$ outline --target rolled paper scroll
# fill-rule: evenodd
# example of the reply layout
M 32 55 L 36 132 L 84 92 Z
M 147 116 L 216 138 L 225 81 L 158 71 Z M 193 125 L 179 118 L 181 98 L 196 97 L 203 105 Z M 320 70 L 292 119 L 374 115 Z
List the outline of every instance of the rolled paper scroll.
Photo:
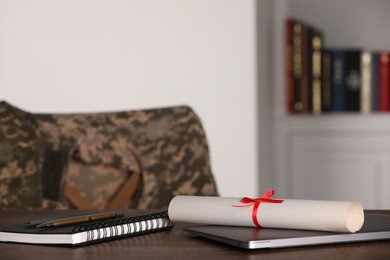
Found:
M 355 232 L 361 229 L 364 221 L 364 212 L 362 204 L 358 202 L 317 200 L 273 199 L 261 197 L 257 199 L 199 196 L 176 196 L 171 201 L 169 205 L 168 212 L 170 219 L 175 222 L 185 222 L 218 225 L 244 226 L 253 227 L 259 226 L 267 228 L 301 229 L 338 232 Z

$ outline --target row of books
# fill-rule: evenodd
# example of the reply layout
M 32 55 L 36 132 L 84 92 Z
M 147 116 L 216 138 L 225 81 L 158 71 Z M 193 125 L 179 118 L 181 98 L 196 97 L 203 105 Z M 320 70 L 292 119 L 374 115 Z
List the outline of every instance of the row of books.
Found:
M 287 110 L 291 113 L 312 113 L 316 114 L 347 111 L 368 113 L 378 111 L 390 111 L 390 52 L 343 48 L 337 49 L 324 47 L 324 36 L 322 31 L 314 27 L 289 18 L 286 23 L 287 71 Z

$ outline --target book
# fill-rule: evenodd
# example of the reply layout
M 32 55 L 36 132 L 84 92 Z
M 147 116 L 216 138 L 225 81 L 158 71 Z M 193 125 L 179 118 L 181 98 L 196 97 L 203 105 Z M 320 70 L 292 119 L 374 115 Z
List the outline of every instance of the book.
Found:
M 372 64 L 371 69 L 371 83 L 372 87 L 371 96 L 371 111 L 379 111 L 379 53 L 377 52 L 372 52 L 371 63 Z
M 302 51 L 301 53 L 302 57 L 301 67 L 302 66 L 301 92 L 302 112 L 309 112 L 308 107 L 308 85 L 309 87 L 308 80 L 308 73 L 309 75 L 308 66 L 308 34 L 309 30 L 307 25 L 303 24 L 302 29 Z
M 128 211 L 121 216 L 110 219 L 106 219 L 82 223 L 71 224 L 60 226 L 37 227 L 36 222 L 22 223 L 0 227 L 0 242 L 10 242 L 36 244 L 80 246 L 116 239 L 127 238 L 154 232 L 172 229 L 174 224 L 169 218 L 166 211 L 161 211 L 150 213 L 139 213 Z M 47 221 L 36 221 L 40 226 Z
M 331 51 L 332 55 L 331 61 L 332 63 L 331 67 L 332 71 L 331 73 L 332 79 L 331 86 L 332 90 L 331 93 L 332 97 L 331 110 L 334 112 L 340 112 L 345 111 L 345 86 L 344 82 L 345 74 L 345 54 L 344 50 L 340 49 L 335 49 Z
M 379 53 L 373 51 L 372 56 L 372 65 L 371 70 L 372 68 L 371 75 L 372 84 L 371 101 L 371 111 L 379 111 L 379 63 Z
M 379 61 L 379 111 L 384 112 L 388 111 L 390 110 L 389 89 L 390 84 L 389 75 L 390 66 L 389 63 L 389 53 L 385 52 L 381 52 L 380 54 Z
M 328 49 L 323 49 L 322 52 L 322 79 L 321 100 L 321 110 L 324 112 L 329 112 L 331 111 L 332 103 L 332 94 L 331 83 L 332 79 L 331 66 L 331 53 Z
M 312 90 L 311 89 L 312 96 L 309 98 L 312 98 L 312 108 L 314 114 L 320 114 L 322 109 L 321 99 L 322 79 L 322 75 L 321 71 L 322 63 L 322 56 L 321 52 L 323 47 L 323 33 L 319 30 L 313 27 L 312 26 L 311 34 L 309 39 L 311 46 L 312 51 L 311 55 L 311 59 L 312 59 L 310 72 L 312 76 L 312 81 L 309 86 Z
M 307 37 L 306 41 L 307 41 L 306 45 L 307 51 L 306 49 L 306 54 L 307 82 L 307 111 L 309 112 L 313 112 L 313 90 L 312 86 L 313 78 L 312 72 L 313 56 L 313 49 L 312 42 L 313 28 L 309 26 L 308 25 L 307 32 Z
M 361 55 L 361 90 L 360 99 L 361 107 L 360 105 L 361 112 L 366 113 L 368 113 L 372 111 L 372 92 L 373 88 L 372 83 L 372 53 L 368 51 L 363 51 Z
M 287 110 L 290 114 L 294 112 L 294 88 L 293 67 L 293 31 L 294 21 L 291 19 L 287 19 L 286 22 L 286 67 L 287 95 Z
M 361 104 L 360 100 L 361 92 L 361 50 L 347 50 L 346 53 L 346 76 L 345 80 L 346 90 L 346 110 L 355 112 L 360 111 Z
M 302 23 L 296 20 L 293 25 L 293 68 L 294 90 L 294 112 L 298 113 L 303 112 L 302 86 L 302 77 L 303 79 L 302 70 L 302 51 L 303 47 L 302 42 L 303 27 L 304 27 Z

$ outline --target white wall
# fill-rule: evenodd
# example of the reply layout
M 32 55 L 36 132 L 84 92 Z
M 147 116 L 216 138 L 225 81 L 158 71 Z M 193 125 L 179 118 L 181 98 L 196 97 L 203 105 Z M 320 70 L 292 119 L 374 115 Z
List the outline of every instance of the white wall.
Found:
M 133 109 L 188 104 L 198 113 L 203 122 L 210 145 L 213 170 L 222 196 L 254 196 L 258 194 L 256 120 L 256 36 L 255 1 L 229 0 L 28 0 L 0 0 L 0 99 L 5 100 L 23 109 L 35 112 L 78 112 Z

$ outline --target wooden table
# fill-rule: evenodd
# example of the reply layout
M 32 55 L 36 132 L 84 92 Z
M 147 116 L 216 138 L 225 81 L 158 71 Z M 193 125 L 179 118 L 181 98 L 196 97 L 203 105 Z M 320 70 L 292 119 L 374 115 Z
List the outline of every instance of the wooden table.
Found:
M 184 224 L 178 222 L 172 231 L 167 231 L 140 236 L 127 239 L 123 239 L 82 247 L 65 247 L 21 244 L 11 243 L 0 243 L 0 259 L 57 259 L 104 259 L 108 260 L 123 259 L 195 259 L 199 260 L 210 259 L 265 259 L 269 260 L 276 259 L 365 259 L 375 260 L 380 259 L 390 259 L 390 241 L 317 246 L 277 249 L 266 249 L 250 250 L 240 249 L 204 239 L 190 236 L 182 231 Z M 69 215 L 69 211 L 46 211 L 0 211 L 0 225 L 23 222 L 35 219 L 42 219 Z M 390 210 L 380 212 L 390 215 Z

